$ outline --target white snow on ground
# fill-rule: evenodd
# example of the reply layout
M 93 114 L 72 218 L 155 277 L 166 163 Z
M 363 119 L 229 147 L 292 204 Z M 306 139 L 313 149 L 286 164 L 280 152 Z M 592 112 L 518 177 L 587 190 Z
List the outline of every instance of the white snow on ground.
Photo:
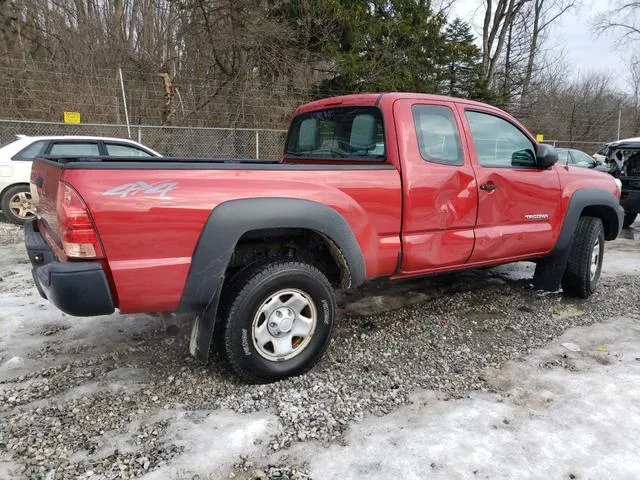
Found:
M 609 277 L 622 274 L 640 275 L 640 262 L 638 261 L 640 250 L 638 242 L 640 239 L 640 230 L 634 229 L 622 230 L 620 237 L 614 242 L 609 242 L 606 244 L 605 255 L 603 265 L 602 276 Z
M 195 415 L 177 411 L 167 433 L 177 446 L 185 447 L 185 452 L 166 466 L 144 476 L 144 480 L 163 480 L 169 478 L 193 478 L 195 474 L 208 479 L 213 472 L 214 478 L 228 478 L 228 472 L 241 455 L 252 455 L 261 450 L 271 436 L 280 430 L 279 420 L 276 416 L 263 413 L 239 415 L 228 411 L 219 411 L 215 412 L 201 412 Z
M 351 425 L 342 445 L 335 444 L 325 448 L 313 442 L 295 443 L 286 453 L 291 464 L 309 463 L 311 477 L 316 480 L 344 479 L 505 478 L 594 478 L 640 479 L 640 317 L 615 318 L 601 324 L 571 329 L 546 347 L 519 361 L 485 373 L 493 391 L 473 393 L 468 399 L 452 400 L 430 391 L 414 392 L 412 404 L 384 417 L 370 417 Z M 147 315 L 97 317 L 78 320 L 64 315 L 38 296 L 32 283 L 23 246 L 0 244 L 0 270 L 4 284 L 0 299 L 0 380 L 36 370 L 51 364 L 33 354 L 45 346 L 65 346 L 54 361 L 60 363 L 82 356 L 85 348 L 92 353 L 107 351 L 134 334 L 158 328 L 159 320 Z M 277 417 L 266 411 L 242 415 L 223 410 L 193 412 L 179 409 L 158 411 L 158 417 L 170 419 L 166 436 L 185 452 L 143 478 L 150 480 L 184 478 L 228 479 L 230 468 L 243 455 L 263 460 L 261 464 L 280 463 L 280 454 L 267 455 L 266 441 L 282 428 Z M 640 251 L 632 230 L 623 239 L 608 243 L 602 277 L 640 273 Z M 63 399 L 115 388 L 134 393 L 146 375 L 145 369 L 122 368 L 109 373 L 105 378 L 64 392 Z M 422 293 L 416 284 L 398 284 L 380 295 L 381 302 L 415 303 L 425 300 L 429 292 Z M 492 269 L 495 281 L 532 278 L 533 264 L 520 263 Z M 19 465 L 4 458 L 0 459 L 0 479 L 14 478 Z M 106 438 L 103 447 L 116 445 L 126 451 L 130 431 Z M 40 332 L 58 328 L 65 331 L 55 339 Z M 568 348 L 561 344 L 576 344 L 580 349 Z
M 413 404 L 382 418 L 370 418 L 352 427 L 346 438 L 347 447 L 335 445 L 323 450 L 307 445 L 298 446 L 292 458 L 309 461 L 313 479 L 373 479 L 476 478 L 507 479 L 595 478 L 640 479 L 640 321 L 636 318 L 617 318 L 602 324 L 571 329 L 549 346 L 531 355 L 524 362 L 512 362 L 502 369 L 487 372 L 487 377 L 497 392 L 472 394 L 469 399 L 445 401 L 432 392 L 419 392 L 413 395 Z M 571 352 L 562 343 L 574 343 L 580 347 L 580 352 Z

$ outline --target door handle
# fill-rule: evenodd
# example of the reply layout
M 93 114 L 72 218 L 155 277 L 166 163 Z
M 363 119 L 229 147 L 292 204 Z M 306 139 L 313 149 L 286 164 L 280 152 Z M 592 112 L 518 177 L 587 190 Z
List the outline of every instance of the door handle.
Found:
M 490 183 L 492 184 L 481 184 L 479 188 L 482 190 L 487 191 L 492 191 L 496 190 L 497 186 L 497 185 Z

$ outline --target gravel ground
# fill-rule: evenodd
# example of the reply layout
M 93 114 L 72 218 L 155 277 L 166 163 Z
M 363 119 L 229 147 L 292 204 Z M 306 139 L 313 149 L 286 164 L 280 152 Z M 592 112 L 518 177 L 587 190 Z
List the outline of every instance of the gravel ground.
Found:
M 463 398 L 473 391 L 490 389 L 483 372 L 488 368 L 499 368 L 508 360 L 522 357 L 575 325 L 589 325 L 613 316 L 638 313 L 640 277 L 620 275 L 604 277 L 599 292 L 587 301 L 567 300 L 559 294 L 540 294 L 504 267 L 391 285 L 386 282 L 376 282 L 359 291 L 341 294 L 340 305 L 343 314 L 326 357 L 307 375 L 269 385 L 251 386 L 238 383 L 219 360 L 203 367 L 188 356 L 189 319 L 176 318 L 181 330 L 177 337 L 167 337 L 158 320 L 147 315 L 102 317 L 103 321 L 69 318 L 41 301 L 30 283 L 20 229 L 0 222 L 0 385 L 0 457 L 15 478 L 133 478 L 174 464 L 186 447 L 170 433 L 177 411 L 196 424 L 211 412 L 228 409 L 238 414 L 257 412 L 277 417 L 277 425 L 262 439 L 255 439 L 252 446 L 265 457 L 276 452 L 283 455 L 278 465 L 257 464 L 244 455 L 236 464 L 214 468 L 204 475 L 187 468 L 174 478 L 310 479 L 306 465 L 290 464 L 285 453 L 294 443 L 316 441 L 320 445 L 340 444 L 348 427 L 368 415 L 383 416 L 408 403 L 410 393 L 418 388 L 434 390 L 449 398 Z M 26 309 L 33 315 L 33 325 L 23 324 L 1 334 L 17 312 Z M 82 322 L 115 336 L 82 337 Z M 520 271 L 531 273 L 531 267 L 523 266 Z

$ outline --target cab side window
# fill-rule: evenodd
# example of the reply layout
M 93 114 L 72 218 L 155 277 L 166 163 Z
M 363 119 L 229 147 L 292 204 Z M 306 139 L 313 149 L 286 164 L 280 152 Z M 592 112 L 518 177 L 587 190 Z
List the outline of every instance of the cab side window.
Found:
M 506 120 L 490 114 L 473 111 L 467 111 L 466 113 L 479 164 L 484 167 L 513 168 L 532 167 L 536 166 L 535 146 L 531 140 L 519 129 L 514 125 Z
M 423 159 L 430 162 L 451 165 L 463 165 L 463 158 L 459 134 L 452 111 L 448 107 L 432 105 L 414 105 L 412 109 L 414 124 L 420 153 Z

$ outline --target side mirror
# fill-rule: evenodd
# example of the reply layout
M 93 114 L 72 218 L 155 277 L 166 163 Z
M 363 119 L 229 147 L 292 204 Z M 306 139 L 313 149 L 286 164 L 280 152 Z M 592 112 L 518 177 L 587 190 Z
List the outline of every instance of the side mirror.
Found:
M 517 151 L 512 154 L 512 160 L 511 164 L 515 167 L 531 167 L 536 165 L 536 159 L 534 153 L 531 149 L 526 149 Z
M 548 168 L 552 166 L 558 162 L 558 156 L 557 152 L 554 147 L 546 144 L 538 144 L 536 154 L 536 163 L 539 167 L 544 169 Z

